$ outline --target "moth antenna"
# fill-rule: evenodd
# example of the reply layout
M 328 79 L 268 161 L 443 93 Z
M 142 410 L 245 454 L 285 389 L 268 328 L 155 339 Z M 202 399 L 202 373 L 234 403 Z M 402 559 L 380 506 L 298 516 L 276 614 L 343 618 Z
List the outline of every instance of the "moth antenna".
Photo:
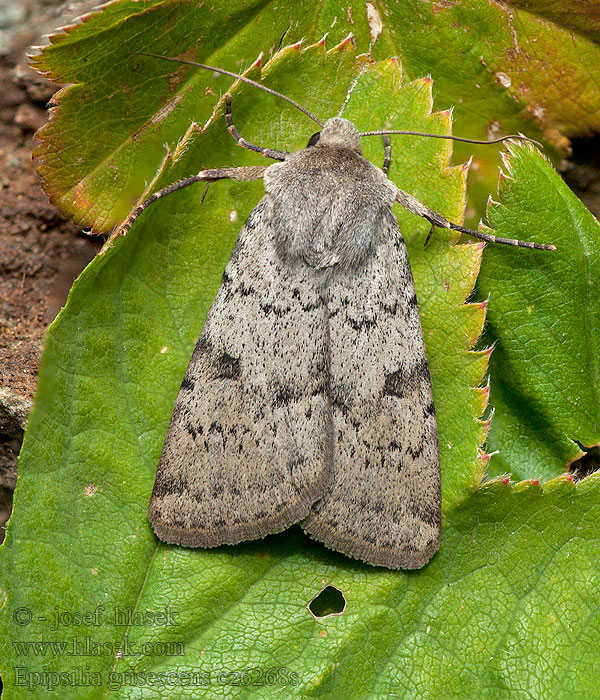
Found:
M 322 128 L 324 123 L 309 111 L 290 98 L 257 82 L 236 73 L 227 70 L 188 60 L 169 57 L 143 52 L 135 52 L 135 55 L 139 55 L 156 58 L 167 61 L 190 65 L 208 70 L 234 78 L 242 81 L 264 91 L 285 101 L 295 107 L 315 122 Z
M 401 130 L 382 130 L 376 131 L 363 132 L 359 134 L 360 137 L 378 135 L 383 135 L 396 134 L 418 136 L 452 140 L 474 144 L 485 145 L 498 143 L 506 140 L 513 139 L 523 140 L 532 143 L 541 148 L 543 148 L 542 144 L 528 137 L 521 135 L 509 135 L 490 140 L 479 140 L 471 139 L 450 135 L 443 135 L 420 132 Z

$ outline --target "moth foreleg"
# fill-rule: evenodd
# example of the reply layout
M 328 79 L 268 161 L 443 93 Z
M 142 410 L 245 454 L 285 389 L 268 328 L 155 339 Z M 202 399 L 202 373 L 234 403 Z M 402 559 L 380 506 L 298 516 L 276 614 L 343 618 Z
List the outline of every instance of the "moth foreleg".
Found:
M 248 181 L 262 179 L 267 166 L 243 166 L 245 167 L 210 169 L 199 171 L 197 174 L 181 180 L 153 193 L 136 207 L 128 216 L 125 220 L 113 233 L 110 240 L 114 239 L 117 235 L 125 235 L 137 219 L 147 207 L 157 200 L 171 193 L 197 182 L 202 181 L 209 183 L 221 179 L 230 179 L 238 181 Z

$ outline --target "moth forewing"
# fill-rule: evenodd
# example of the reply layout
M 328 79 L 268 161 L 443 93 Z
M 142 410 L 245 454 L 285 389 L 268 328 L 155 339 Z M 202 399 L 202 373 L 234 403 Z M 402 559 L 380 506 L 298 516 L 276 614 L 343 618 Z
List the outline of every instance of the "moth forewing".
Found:
M 320 289 L 309 269 L 301 264 L 284 265 L 279 258 L 271 224 L 272 204 L 266 196 L 251 213 L 239 236 L 182 383 L 163 448 L 148 513 L 158 537 L 168 542 L 189 546 L 208 547 L 258 538 L 285 529 L 307 515 L 312 504 L 328 490 L 332 476 L 331 453 L 331 417 L 328 403 L 327 362 L 328 353 L 327 308 Z
M 358 268 L 336 275 L 328 289 L 331 347 L 331 400 L 336 438 L 334 453 L 334 479 L 331 491 L 315 505 L 303 525 L 305 531 L 331 548 L 375 565 L 410 569 L 422 567 L 439 547 L 441 519 L 440 467 L 434 404 L 414 284 L 404 242 L 392 211 L 388 209 L 377 231 L 373 254 Z

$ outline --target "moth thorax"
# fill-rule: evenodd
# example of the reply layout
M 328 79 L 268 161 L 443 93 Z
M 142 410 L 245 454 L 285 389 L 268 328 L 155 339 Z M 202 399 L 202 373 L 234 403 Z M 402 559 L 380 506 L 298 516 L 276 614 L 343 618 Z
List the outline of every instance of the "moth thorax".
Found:
M 325 123 L 320 134 L 319 145 L 326 146 L 342 147 L 352 149 L 361 153 L 359 133 L 353 123 L 348 120 L 338 117 L 333 117 Z

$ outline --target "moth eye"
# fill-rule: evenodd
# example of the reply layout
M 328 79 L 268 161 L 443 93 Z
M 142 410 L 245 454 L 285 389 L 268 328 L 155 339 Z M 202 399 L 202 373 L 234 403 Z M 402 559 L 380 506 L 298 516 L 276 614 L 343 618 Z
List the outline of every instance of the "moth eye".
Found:
M 315 132 L 310 138 L 308 142 L 307 147 L 309 147 L 313 146 L 319 141 L 321 132 Z

